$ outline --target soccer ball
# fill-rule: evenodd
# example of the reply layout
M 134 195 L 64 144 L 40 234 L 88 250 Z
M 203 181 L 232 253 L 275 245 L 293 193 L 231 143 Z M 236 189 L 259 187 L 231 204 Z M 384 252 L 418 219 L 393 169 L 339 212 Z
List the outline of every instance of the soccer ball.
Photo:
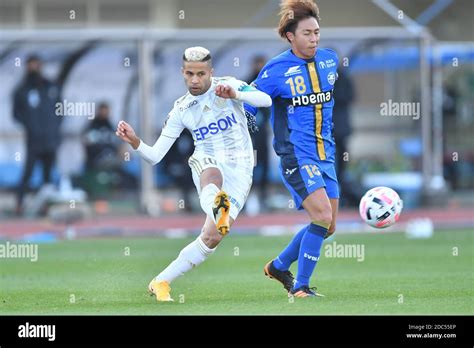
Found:
M 386 187 L 376 187 L 369 190 L 361 199 L 359 206 L 360 217 L 369 225 L 376 228 L 385 228 L 393 225 L 398 220 L 403 207 L 403 203 L 398 194 L 393 189 Z

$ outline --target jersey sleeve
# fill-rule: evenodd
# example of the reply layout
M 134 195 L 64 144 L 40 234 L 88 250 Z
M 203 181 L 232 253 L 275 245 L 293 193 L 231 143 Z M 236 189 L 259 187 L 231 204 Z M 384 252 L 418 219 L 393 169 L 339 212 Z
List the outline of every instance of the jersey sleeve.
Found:
M 247 84 L 246 82 L 233 78 L 231 79 L 229 79 L 226 83 L 234 89 L 235 91 L 242 92 L 256 91 L 257 90 L 256 88 L 252 86 Z
M 135 151 L 139 153 L 145 160 L 153 165 L 159 163 L 168 152 L 176 140 L 172 138 L 165 136 L 160 136 L 153 146 L 146 145 L 141 139 L 139 146 Z
M 273 65 L 269 65 L 267 64 L 260 72 L 256 79 L 251 83 L 251 86 L 255 87 L 259 90 L 266 93 L 273 99 L 277 94 L 277 77 L 276 70 Z
M 250 104 L 256 107 L 267 107 L 271 106 L 272 102 L 271 97 L 267 94 L 259 90 L 243 81 L 233 78 L 227 81 L 227 85 L 233 88 L 236 92 L 236 99 L 244 103 Z
M 174 107 L 170 112 L 167 117 L 163 126 L 161 134 L 164 136 L 175 139 L 178 138 L 184 129 L 185 128 L 182 122 L 180 113 L 177 107 L 176 103 Z

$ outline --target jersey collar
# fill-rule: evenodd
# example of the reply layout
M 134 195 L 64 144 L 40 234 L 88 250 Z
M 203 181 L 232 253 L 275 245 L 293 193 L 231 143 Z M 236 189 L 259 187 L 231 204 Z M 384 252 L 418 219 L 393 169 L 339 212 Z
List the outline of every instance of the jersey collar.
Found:
M 305 59 L 297 56 L 296 55 L 290 47 L 289 51 L 291 55 L 295 58 L 307 62 L 305 63 L 310 63 L 314 61 L 316 61 L 316 56 L 318 52 L 318 51 L 317 47 L 316 50 L 314 57 L 309 59 Z

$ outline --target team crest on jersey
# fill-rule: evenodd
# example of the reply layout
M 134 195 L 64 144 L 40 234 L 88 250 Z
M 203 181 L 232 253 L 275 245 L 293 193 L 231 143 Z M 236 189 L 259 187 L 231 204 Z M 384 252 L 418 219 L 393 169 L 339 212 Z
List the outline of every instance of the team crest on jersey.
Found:
M 330 85 L 334 85 L 336 80 L 336 75 L 332 72 L 330 72 L 327 77 L 328 82 Z
M 297 74 L 301 74 L 303 72 L 300 70 L 300 66 L 298 65 L 299 66 L 294 66 L 289 68 L 285 73 L 284 75 L 285 77 L 292 76 Z
M 268 74 L 268 70 L 265 70 L 262 75 L 261 78 L 262 79 L 268 78 L 269 77 Z

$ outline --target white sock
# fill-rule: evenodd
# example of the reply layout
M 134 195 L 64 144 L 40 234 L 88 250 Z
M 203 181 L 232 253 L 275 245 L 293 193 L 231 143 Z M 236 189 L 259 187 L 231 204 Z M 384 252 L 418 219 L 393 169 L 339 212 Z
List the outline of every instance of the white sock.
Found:
M 189 244 L 183 249 L 175 260 L 164 270 L 155 278 L 158 281 L 167 281 L 170 283 L 180 276 L 197 266 L 203 262 L 215 251 L 217 247 L 213 249 L 207 247 L 199 236 L 198 238 Z
M 213 212 L 214 200 L 217 194 L 220 190 L 216 185 L 211 183 L 202 188 L 200 196 L 200 203 L 201 207 L 206 214 L 216 223 L 215 218 Z

